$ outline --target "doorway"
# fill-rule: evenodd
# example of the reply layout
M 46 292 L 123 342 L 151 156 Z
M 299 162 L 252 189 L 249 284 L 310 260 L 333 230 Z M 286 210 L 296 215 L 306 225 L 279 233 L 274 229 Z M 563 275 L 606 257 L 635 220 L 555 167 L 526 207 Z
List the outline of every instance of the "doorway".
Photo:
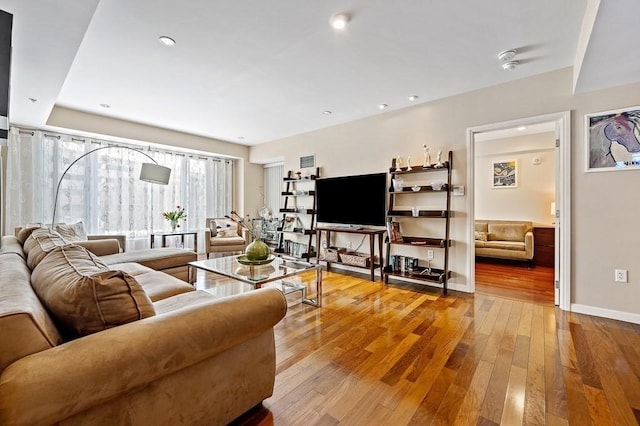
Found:
M 569 257 L 569 197 L 570 165 L 569 144 L 570 112 L 558 113 L 481 126 L 468 129 L 467 140 L 468 155 L 467 162 L 469 188 L 468 211 L 469 248 L 468 252 L 470 285 L 471 291 L 476 292 L 475 219 L 489 219 L 476 215 L 476 208 L 482 214 L 488 210 L 476 204 L 476 196 L 481 195 L 494 197 L 492 201 L 499 205 L 509 191 L 518 192 L 511 189 L 492 188 L 483 180 L 482 186 L 475 180 L 476 172 L 487 171 L 485 179 L 492 179 L 489 165 L 494 163 L 488 159 L 500 158 L 516 166 L 516 172 L 521 174 L 520 178 L 527 177 L 522 171 L 528 168 L 529 178 L 540 169 L 553 167 L 555 179 L 545 184 L 546 194 L 537 193 L 535 189 L 530 188 L 532 201 L 528 207 L 534 210 L 532 220 L 539 228 L 547 226 L 546 233 L 552 233 L 555 247 L 549 247 L 553 254 L 554 266 L 547 271 L 546 277 L 535 276 L 526 266 L 519 274 L 518 279 L 542 279 L 551 281 L 550 286 L 547 290 L 553 294 L 554 304 L 565 310 L 569 309 L 570 272 Z M 482 146 L 488 140 L 515 138 L 522 131 L 533 133 L 544 133 L 551 138 L 550 144 L 544 149 L 534 145 L 513 147 L 513 139 L 509 139 L 511 145 L 502 145 L 509 148 L 500 152 L 500 142 L 495 142 Z M 527 203 L 521 199 L 515 209 L 517 219 L 521 219 Z M 520 195 L 524 194 L 525 182 L 520 182 Z M 477 154 L 484 155 L 482 161 L 477 161 Z M 511 187 L 516 189 L 518 183 L 510 182 Z M 497 219 L 508 219 L 504 216 Z M 554 215 L 550 215 L 553 207 Z M 482 279 L 480 271 L 478 278 Z M 547 164 L 542 167 L 545 160 Z M 537 271 L 543 271 L 542 267 Z

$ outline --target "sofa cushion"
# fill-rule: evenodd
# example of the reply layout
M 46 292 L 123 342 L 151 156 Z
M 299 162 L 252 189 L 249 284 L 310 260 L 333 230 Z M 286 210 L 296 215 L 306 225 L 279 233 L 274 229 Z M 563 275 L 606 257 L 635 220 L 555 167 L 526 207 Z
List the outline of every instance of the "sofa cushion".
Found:
M 112 271 L 97 257 L 81 246 L 69 245 L 52 250 L 33 270 L 31 281 L 34 289 L 47 308 L 58 322 L 74 336 L 82 336 L 148 317 L 153 316 L 155 312 L 151 301 L 142 288 L 132 276 L 122 271 Z
M 488 241 L 511 241 L 524 242 L 526 233 L 530 228 L 529 224 L 522 222 L 524 223 L 488 223 Z
M 30 278 L 30 271 L 24 259 L 11 252 L 5 252 L 0 255 L 0 275 L 2 279 L 0 290 L 0 372 L 10 364 L 19 359 L 31 354 L 46 350 L 62 343 L 62 339 L 53 321 L 31 287 Z M 2 240 L 3 248 L 8 239 L 17 239 L 12 236 L 4 236 Z
M 162 270 L 176 267 L 185 266 L 190 262 L 198 259 L 196 253 L 190 250 L 177 248 L 166 247 L 164 248 L 159 248 L 136 250 L 104 256 L 100 257 L 107 265 L 111 265 L 119 263 L 124 263 L 135 262 L 156 270 Z
M 475 220 L 474 229 L 474 230 L 479 232 L 483 232 L 487 233 L 488 231 L 488 222 L 476 221 Z
M 516 251 L 525 251 L 525 242 L 509 241 L 488 241 L 484 243 L 483 247 L 486 248 L 498 249 Z
M 175 295 L 195 291 L 194 287 L 190 284 L 166 273 L 157 271 L 137 263 L 122 263 L 110 265 L 109 268 L 113 270 L 120 270 L 133 276 L 143 289 L 152 302 L 155 302 Z
M 71 225 L 62 223 L 55 225 L 54 230 L 68 243 L 86 241 L 88 240 L 86 232 L 85 232 L 83 223 L 84 222 L 80 221 Z
M 23 245 L 23 249 L 27 256 L 27 264 L 32 271 L 44 257 L 51 251 L 66 244 L 64 240 L 56 233 L 45 228 L 34 229 L 25 241 Z

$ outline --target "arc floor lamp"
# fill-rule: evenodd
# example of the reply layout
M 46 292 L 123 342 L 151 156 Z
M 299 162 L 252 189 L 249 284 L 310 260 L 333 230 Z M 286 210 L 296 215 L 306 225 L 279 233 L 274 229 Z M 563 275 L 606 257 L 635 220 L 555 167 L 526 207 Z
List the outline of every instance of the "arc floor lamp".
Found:
M 143 181 L 156 184 L 167 185 L 171 174 L 171 169 L 167 167 L 159 165 L 151 156 L 140 150 L 125 146 L 109 145 L 107 146 L 99 147 L 82 155 L 75 160 L 65 169 L 58 182 L 54 201 L 52 219 L 50 227 L 53 227 L 55 223 L 56 211 L 59 193 L 62 181 L 69 170 L 80 160 L 98 151 L 111 148 L 127 149 L 143 155 L 149 158 L 153 163 L 143 163 L 140 174 L 139 179 Z

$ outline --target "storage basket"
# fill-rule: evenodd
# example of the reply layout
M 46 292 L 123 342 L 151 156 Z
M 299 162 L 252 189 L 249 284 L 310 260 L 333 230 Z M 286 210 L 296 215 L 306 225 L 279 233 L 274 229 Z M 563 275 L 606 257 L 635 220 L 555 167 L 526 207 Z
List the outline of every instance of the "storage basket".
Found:
M 332 247 L 330 247 L 325 249 L 325 251 L 324 260 L 330 262 L 339 262 L 340 260 L 339 256 L 339 252 L 344 251 L 346 250 L 342 248 Z
M 339 257 L 342 263 L 349 265 L 364 267 L 369 267 L 370 265 L 371 257 L 366 254 L 354 252 L 340 252 Z

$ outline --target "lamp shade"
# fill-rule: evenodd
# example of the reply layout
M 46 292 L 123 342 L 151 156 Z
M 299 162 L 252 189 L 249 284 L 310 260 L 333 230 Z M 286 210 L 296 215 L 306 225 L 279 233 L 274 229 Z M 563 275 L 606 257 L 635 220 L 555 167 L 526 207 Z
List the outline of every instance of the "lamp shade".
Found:
M 171 172 L 171 169 L 157 164 L 151 163 L 143 163 L 142 166 L 139 179 L 148 182 L 158 184 L 166 185 L 168 184 Z

